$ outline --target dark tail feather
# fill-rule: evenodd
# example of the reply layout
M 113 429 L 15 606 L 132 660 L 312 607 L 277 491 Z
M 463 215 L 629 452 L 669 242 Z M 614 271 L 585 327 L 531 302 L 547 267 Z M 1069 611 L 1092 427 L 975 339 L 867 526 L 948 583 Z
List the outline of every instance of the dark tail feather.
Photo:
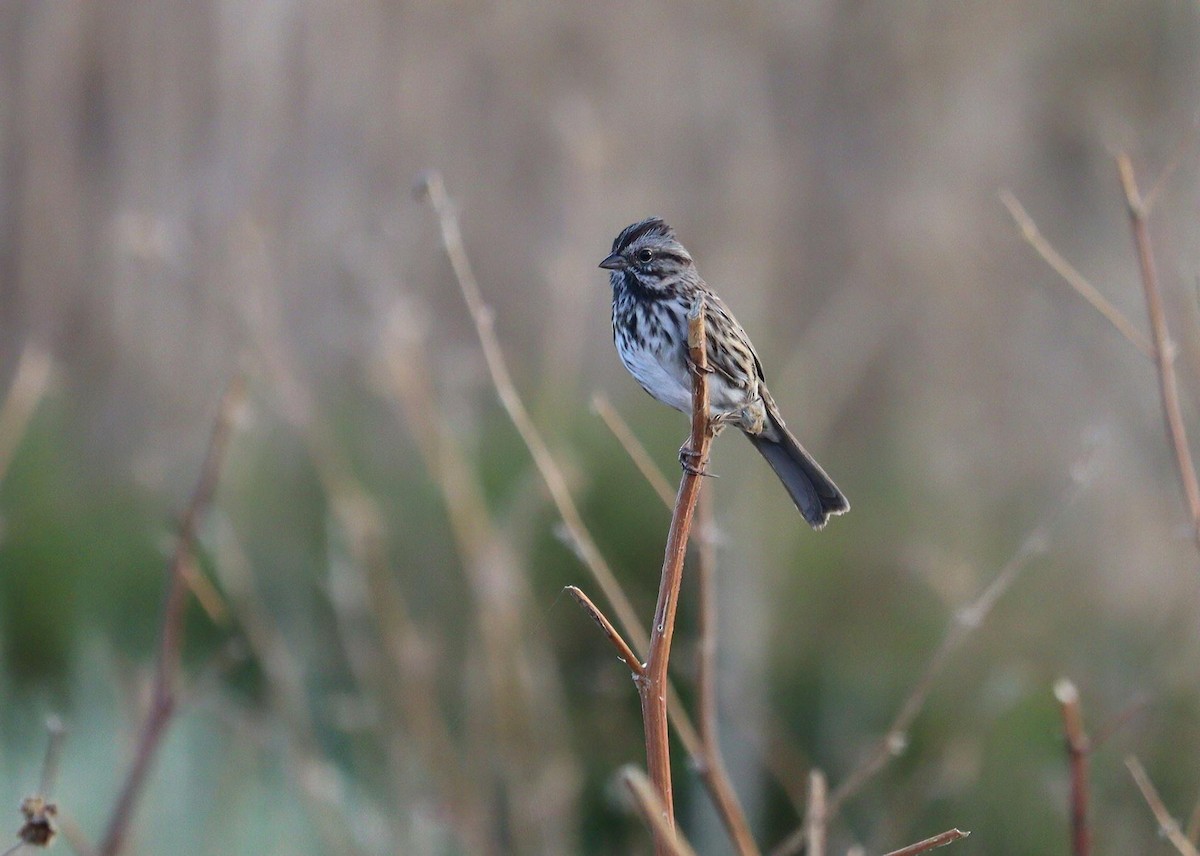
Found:
M 770 414 L 767 428 L 759 435 L 746 434 L 749 440 L 768 462 L 785 487 L 806 521 L 815 529 L 822 529 L 830 516 L 844 513 L 849 510 L 849 502 L 820 466 L 799 443 L 777 416 Z

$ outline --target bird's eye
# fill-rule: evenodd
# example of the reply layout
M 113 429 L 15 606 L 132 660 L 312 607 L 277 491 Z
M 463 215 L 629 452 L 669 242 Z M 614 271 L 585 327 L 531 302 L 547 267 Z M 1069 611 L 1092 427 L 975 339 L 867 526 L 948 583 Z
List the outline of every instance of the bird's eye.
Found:
M 653 251 L 648 248 L 643 248 L 637 252 L 636 257 L 637 261 L 644 264 L 650 262 L 654 255 Z

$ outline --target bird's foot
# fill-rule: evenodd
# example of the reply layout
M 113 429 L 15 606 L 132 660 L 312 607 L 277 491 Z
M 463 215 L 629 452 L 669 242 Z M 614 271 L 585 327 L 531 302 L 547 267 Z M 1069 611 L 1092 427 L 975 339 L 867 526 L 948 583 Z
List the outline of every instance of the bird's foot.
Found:
M 701 457 L 700 453 L 692 449 L 689 440 L 679 449 L 679 461 L 683 470 L 688 473 L 698 476 L 716 478 L 717 476 L 701 466 Z

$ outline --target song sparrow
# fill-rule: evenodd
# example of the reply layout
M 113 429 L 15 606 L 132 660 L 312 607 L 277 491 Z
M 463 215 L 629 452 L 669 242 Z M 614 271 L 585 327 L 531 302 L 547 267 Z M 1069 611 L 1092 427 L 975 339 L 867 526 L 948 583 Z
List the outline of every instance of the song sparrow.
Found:
M 610 272 L 613 295 L 612 321 L 615 345 L 623 365 L 652 397 L 678 410 L 691 414 L 691 377 L 687 347 L 687 316 L 697 294 L 703 294 L 705 301 L 710 416 L 716 431 L 728 423 L 739 427 L 776 473 L 807 522 L 819 530 L 831 516 L 849 511 L 849 503 L 831 479 L 788 430 L 766 386 L 761 363 L 746 334 L 726 306 L 699 275 L 691 256 L 664 221 L 653 217 L 628 226 L 613 240 L 612 253 L 599 264 Z

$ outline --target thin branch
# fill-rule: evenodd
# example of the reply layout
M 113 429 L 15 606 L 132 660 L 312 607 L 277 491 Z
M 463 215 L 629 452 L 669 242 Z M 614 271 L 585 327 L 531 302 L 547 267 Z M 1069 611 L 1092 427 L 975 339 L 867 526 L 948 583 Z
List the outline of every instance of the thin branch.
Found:
M 739 856 L 757 856 L 760 852 L 755 842 L 743 809 L 728 773 L 720 747 L 718 722 L 717 663 L 717 607 L 715 521 L 713 495 L 710 489 L 700 499 L 700 523 L 697 574 L 699 607 L 697 668 L 698 724 L 703 752 L 696 759 L 697 772 L 713 799 L 714 805 Z
M 426 174 L 418 184 L 418 190 L 425 194 L 439 221 L 442 242 L 475 327 L 492 381 L 502 405 L 526 447 L 556 507 L 576 553 L 599 585 L 602 593 L 613 607 L 617 619 L 635 652 L 649 650 L 649 638 L 631 603 L 586 527 L 571 494 L 564 475 L 530 416 L 513 383 L 493 328 L 491 311 L 483 300 L 469 263 L 458 223 L 439 173 Z M 670 713 L 678 738 L 690 755 L 699 753 L 699 738 L 674 689 L 667 687 Z
M 884 856 L 913 856 L 927 851 L 945 846 L 955 841 L 969 837 L 971 833 L 954 828 L 927 839 L 888 853 Z
M 1066 260 L 1040 232 L 1034 220 L 1010 191 L 1004 189 L 999 192 L 999 197 L 1015 221 L 1024 238 L 1053 270 L 1059 274 L 1080 296 L 1098 311 L 1129 341 L 1148 358 L 1153 359 L 1155 351 L 1151 342 L 1133 323 L 1101 294 L 1085 277 Z
M 624 420 L 612 406 L 607 397 L 601 393 L 596 393 L 592 399 L 592 407 L 630 457 L 635 465 L 665 505 L 669 508 L 674 504 L 675 496 L 669 483 L 644 447 Z
M 1192 522 L 1194 539 L 1200 549 L 1200 488 L 1187 439 L 1186 429 L 1181 410 L 1174 366 L 1176 347 L 1169 334 L 1148 230 L 1147 209 L 1141 197 L 1129 156 L 1122 152 L 1117 155 L 1117 165 L 1130 219 L 1153 337 L 1162 403 L 1167 431 L 1175 453 L 1177 466 Z
M 1177 821 L 1169 813 L 1139 760 L 1133 755 L 1127 757 L 1125 763 L 1159 825 L 1160 834 L 1167 838 L 1182 856 L 1200 856 L 1195 845 L 1182 832 Z
M 695 856 L 695 851 L 668 819 L 667 812 L 654 785 L 642 770 L 627 765 L 619 774 L 629 791 L 639 813 L 652 830 L 656 841 L 662 842 L 665 848 L 662 852 L 670 856 Z
M 638 681 L 646 743 L 648 773 L 662 800 L 668 824 L 674 825 L 673 798 L 669 752 L 667 708 L 668 668 L 687 544 L 712 437 L 709 418 L 704 296 L 698 295 L 688 317 L 688 343 L 692 377 L 692 409 L 691 430 L 686 453 L 681 453 L 681 459 L 686 461 L 668 534 L 646 665 L 646 674 Z M 663 836 L 656 836 L 656 849 L 661 856 L 668 852 Z
M 810 770 L 805 820 L 806 830 L 806 856 L 825 856 L 825 850 L 828 815 L 827 810 L 827 784 L 825 775 L 817 767 Z
M 579 587 L 570 585 L 564 588 L 590 616 L 601 629 L 617 651 L 618 658 L 630 668 L 635 677 L 645 676 L 645 668 L 617 630 L 603 613 Z
M 739 856 L 760 853 L 725 765 L 719 743 L 717 724 L 716 661 L 716 527 L 710 490 L 700 497 L 701 525 L 693 535 L 699 544 L 697 570 L 700 611 L 698 626 L 699 645 L 697 663 L 698 723 L 701 745 L 699 752 L 693 755 L 693 763 Z M 597 393 L 593 398 L 594 409 L 668 508 L 674 505 L 674 497 L 666 479 L 631 429 L 603 394 Z
M 532 457 L 558 511 L 575 548 L 597 581 L 604 595 L 611 603 L 624 630 L 638 648 L 645 649 L 648 645 L 648 638 L 641 626 L 632 605 L 621 591 L 615 576 L 588 532 L 561 470 L 531 418 L 514 385 L 494 330 L 492 312 L 484 301 L 467 256 L 456 216 L 453 211 L 441 175 L 435 172 L 424 176 L 419 188 L 425 194 L 438 217 L 443 244 L 476 330 L 491 378 L 501 403 Z
M 1054 687 L 1054 694 L 1060 705 L 1070 769 L 1071 791 L 1070 803 L 1071 809 L 1071 835 L 1073 856 L 1091 856 L 1091 836 L 1088 821 L 1089 789 L 1088 770 L 1091 745 L 1084 728 L 1081 707 L 1078 690 L 1072 682 L 1064 678 L 1059 680 Z
M 406 424 L 434 484 L 440 492 L 476 615 L 481 638 L 478 646 L 493 710 L 506 712 L 492 720 L 492 738 L 507 748 L 495 769 L 499 777 L 484 788 L 489 798 L 507 814 L 498 820 L 508 831 L 507 848 L 518 851 L 542 848 L 549 850 L 570 849 L 577 788 L 546 788 L 547 770 L 567 770 L 577 764 L 567 748 L 566 704 L 560 676 L 552 656 L 547 627 L 528 618 L 533 602 L 530 578 L 514 552 L 512 531 L 499 523 L 488 504 L 478 467 L 472 462 L 458 432 L 446 429 L 449 420 L 431 382 L 429 338 L 407 299 L 400 300 L 382 336 L 373 378 Z M 504 789 L 503 799 L 492 800 L 498 787 Z
M 902 754 L 907 746 L 909 729 L 921 710 L 936 680 L 950 657 L 985 620 L 1000 597 L 1008 591 L 1032 559 L 1044 553 L 1048 547 L 1050 535 L 1066 510 L 1071 507 L 1094 472 L 1089 455 L 1072 468 L 1074 479 L 1052 508 L 1026 536 L 1012 556 L 975 600 L 956 614 L 942 641 L 929 658 L 925 668 L 888 729 L 862 761 L 832 793 L 828 801 L 828 820 L 832 821 L 846 801 L 857 793 L 894 758 Z M 791 834 L 772 851 L 772 856 L 787 856 L 800 852 L 805 845 L 806 824 Z
M 184 569 L 194 549 L 200 520 L 210 505 L 225 456 L 235 414 L 244 396 L 245 383 L 239 374 L 231 381 L 222 398 L 197 483 L 182 519 L 175 547 L 167 569 L 167 592 L 163 607 L 157 666 L 153 682 L 150 706 L 140 732 L 132 763 L 110 818 L 105 836 L 97 851 L 100 856 L 116 856 L 123 847 L 136 804 L 146 780 L 149 769 L 175 710 L 187 602 Z

